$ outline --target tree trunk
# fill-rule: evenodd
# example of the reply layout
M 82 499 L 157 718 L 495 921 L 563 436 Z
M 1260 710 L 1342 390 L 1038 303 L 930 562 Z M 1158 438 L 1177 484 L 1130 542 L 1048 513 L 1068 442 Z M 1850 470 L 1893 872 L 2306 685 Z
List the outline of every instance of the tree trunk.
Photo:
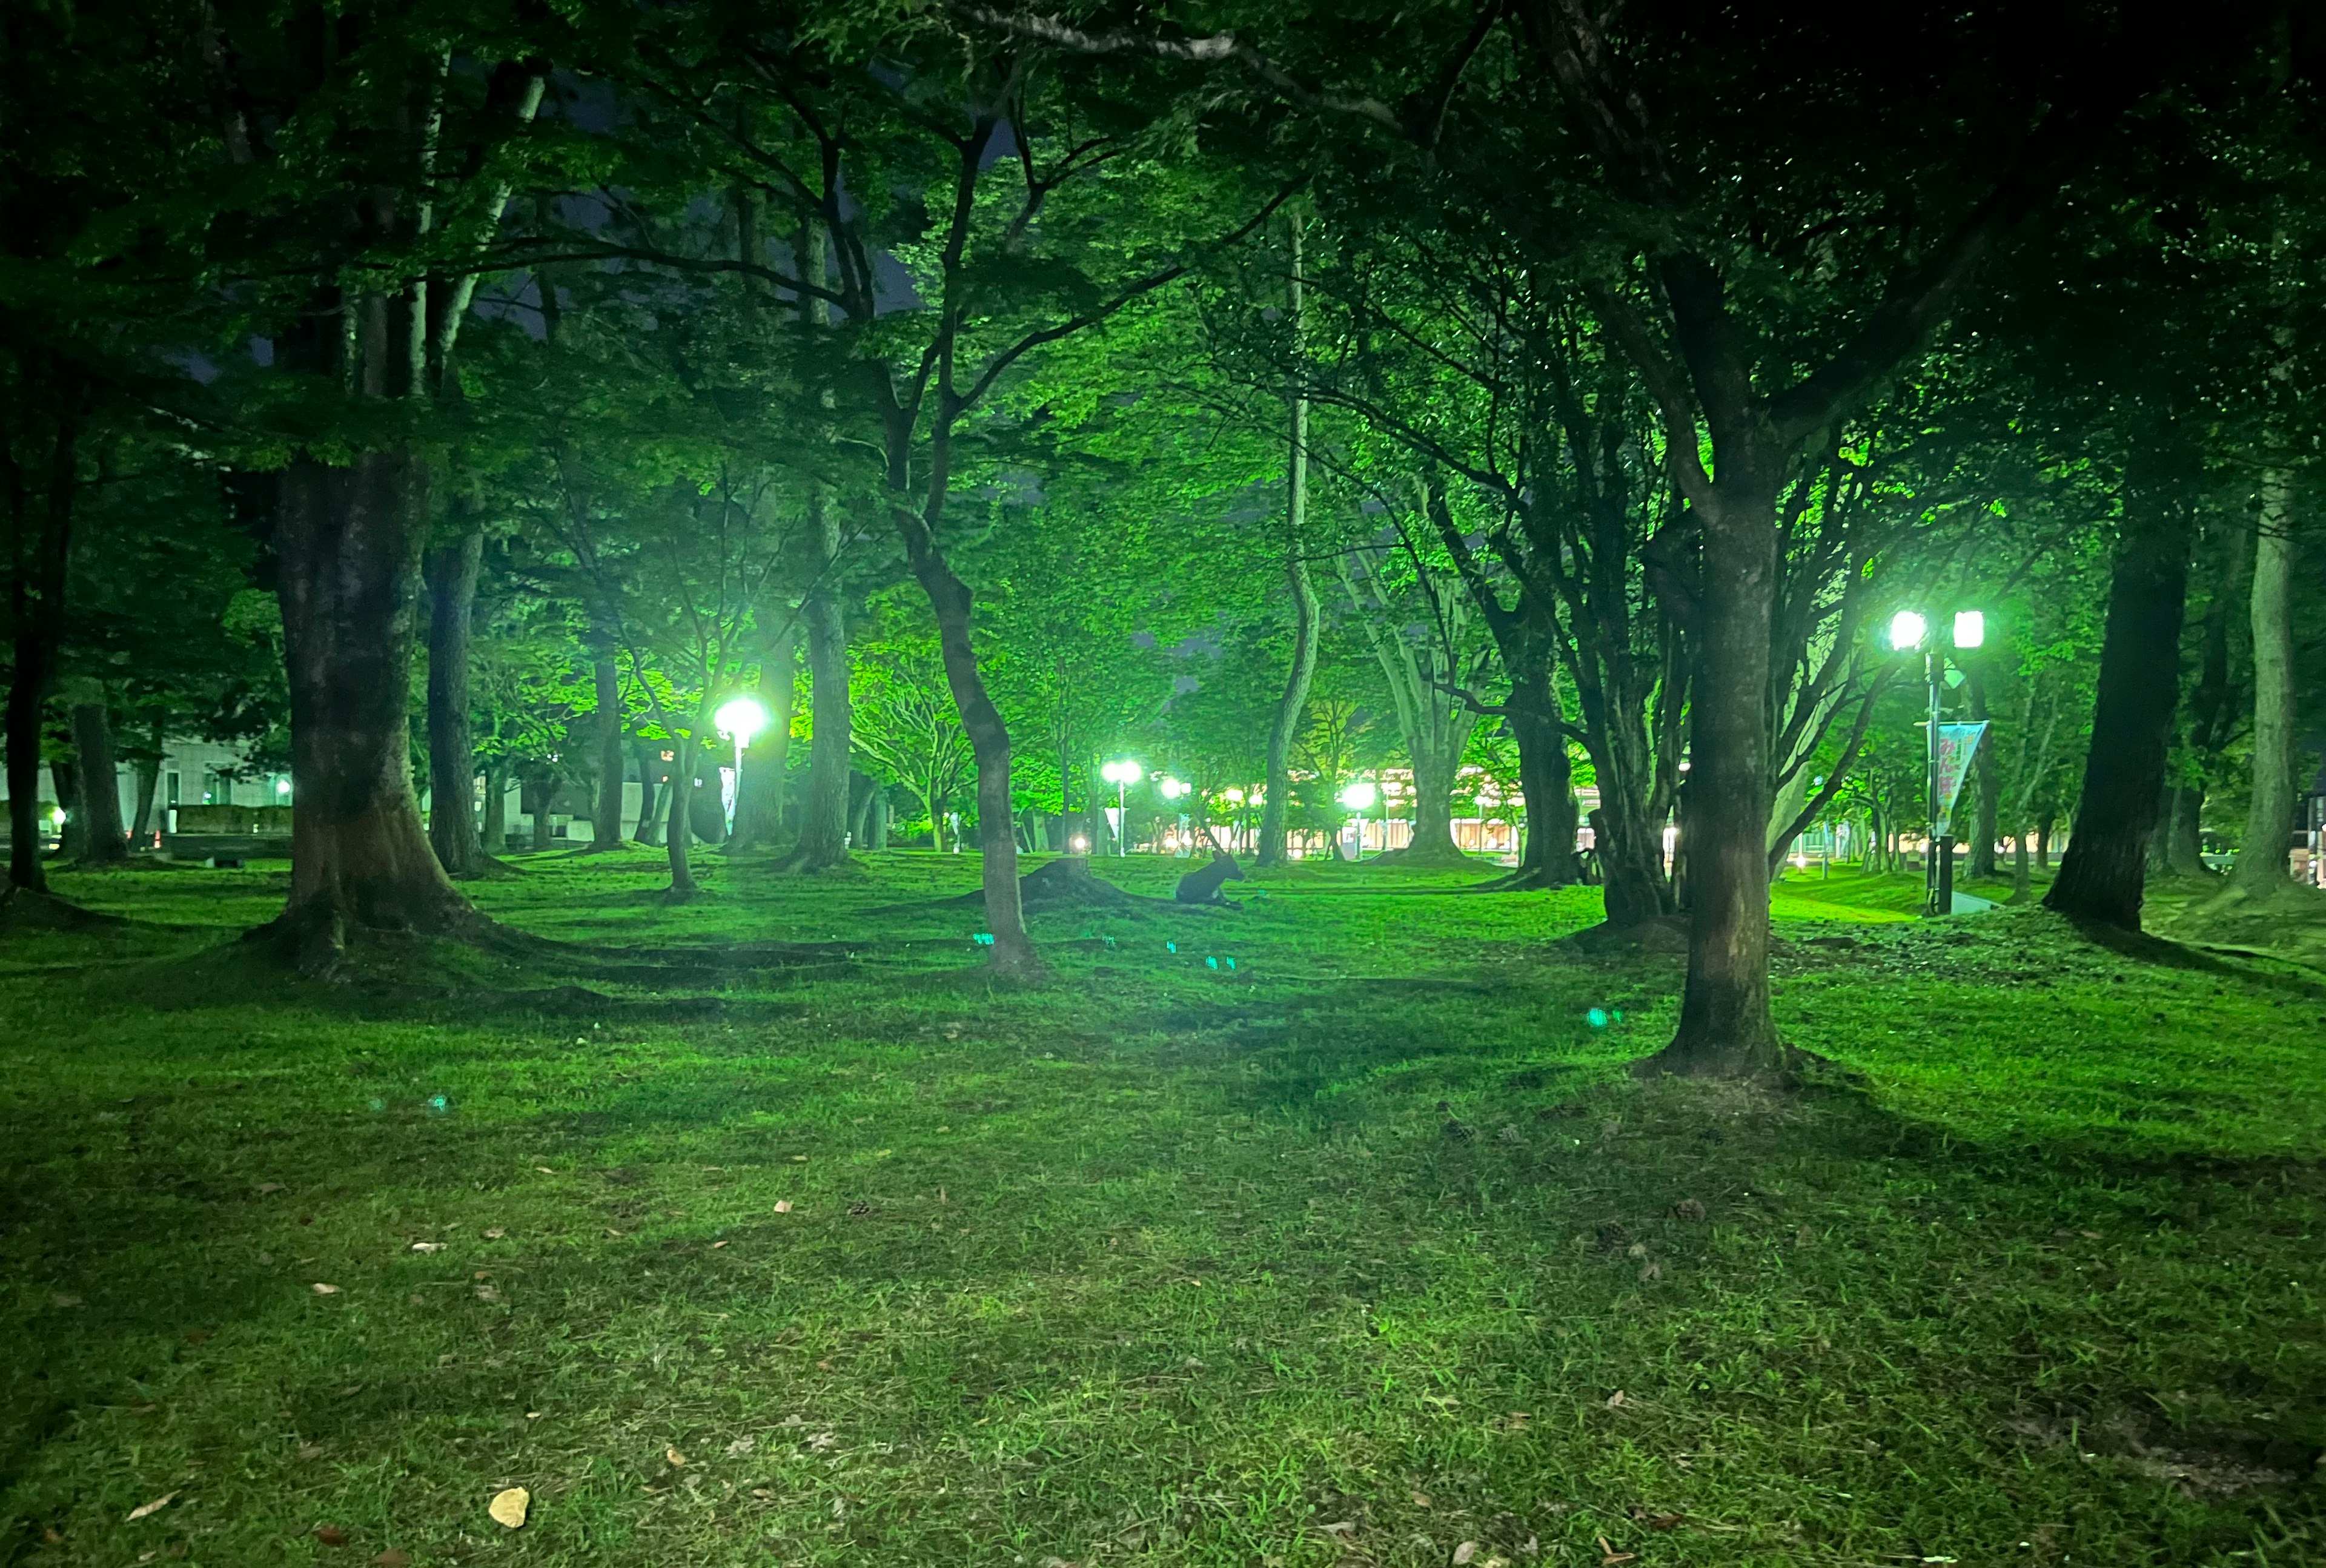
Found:
M 134 765 L 136 785 L 135 816 L 129 832 L 133 845 L 144 847 L 152 830 L 163 757 L 154 756 L 140 757 Z
M 1975 830 L 1966 873 L 1968 877 L 1991 879 L 1996 876 L 1996 845 L 1999 833 L 2002 784 L 1996 756 L 1996 738 L 1991 731 L 1983 738 L 1973 761 L 1976 793 Z M 1973 721 L 1990 719 L 1984 681 L 1975 673 L 1969 676 L 1969 710 Z
M 867 847 L 875 850 L 886 850 L 889 846 L 889 830 L 890 812 L 885 786 L 876 786 L 870 804 L 870 818 L 868 829 Z
M 856 773 L 851 777 L 851 802 L 850 825 L 850 838 L 852 848 L 861 849 L 869 844 L 868 831 L 873 801 L 879 786 L 877 782 L 866 775 Z
M 2012 903 L 2024 905 L 2032 895 L 2032 879 L 2027 830 L 2023 821 L 2013 835 L 2014 858 Z
M 779 839 L 783 828 L 791 734 L 796 701 L 797 642 L 795 625 L 787 624 L 763 652 L 758 684 L 758 699 L 768 715 L 768 728 L 754 739 L 745 755 L 744 776 L 740 784 L 734 833 L 729 848 L 735 850 L 772 845 Z
M 665 896 L 675 899 L 689 898 L 700 889 L 691 873 L 690 847 L 695 747 L 684 740 L 674 740 L 665 839 L 671 879 Z
M 837 589 L 829 580 L 841 544 L 838 519 L 819 496 L 813 521 L 817 530 L 820 576 L 802 608 L 811 681 L 812 726 L 810 759 L 797 842 L 783 863 L 783 869 L 814 872 L 844 864 L 848 859 L 848 786 L 852 750 L 849 662 L 845 617 Z
M 2291 612 L 2294 552 L 2287 476 L 2273 472 L 2265 480 L 2249 602 L 2255 675 L 2251 798 L 2242 843 L 2232 869 L 2232 886 L 2252 895 L 2263 895 L 2283 887 L 2289 880 L 2287 850 L 2295 812 L 2295 694 Z
M 2180 687 L 2180 638 L 2184 612 L 2191 544 L 2190 459 L 2179 452 L 2159 459 L 2136 447 L 2126 480 L 2126 532 L 2117 547 L 2087 765 L 2070 845 L 2044 905 L 2066 915 L 2132 931 L 2139 931 L 2148 842 L 2156 825 Z
M 481 876 L 493 862 L 478 833 L 473 803 L 476 774 L 470 693 L 470 648 L 474 599 L 479 574 L 483 537 L 481 526 L 470 522 L 456 538 L 428 552 L 424 572 L 431 603 L 427 712 L 432 807 L 427 835 L 438 862 L 450 877 L 468 879 Z
M 939 630 L 941 652 L 950 691 L 971 745 L 975 765 L 982 864 L 982 881 L 993 942 L 991 962 L 996 970 L 1029 975 L 1039 968 L 1024 921 L 1015 844 L 1008 827 L 1013 815 L 1010 744 L 1006 727 L 977 667 L 972 639 L 972 595 L 937 552 L 934 533 L 926 522 L 899 507 L 898 520 L 910 566 L 931 604 Z M 933 818 L 940 809 L 932 802 Z
M 2052 866 L 2052 844 L 2055 818 L 2048 813 L 2041 821 L 2038 826 L 2036 844 L 2038 867 L 2048 871 Z
M 621 819 L 626 793 L 625 726 L 619 667 L 611 640 L 606 638 L 593 650 L 594 722 L 596 746 L 596 791 L 592 807 L 592 852 L 618 849 L 622 842 Z
M 1264 802 L 1256 866 L 1277 867 L 1288 858 L 1287 840 L 1290 790 L 1289 762 L 1313 682 L 1321 626 L 1321 606 L 1307 565 L 1305 539 L 1308 484 L 1308 428 L 1310 405 L 1304 393 L 1291 398 L 1287 476 L 1286 565 L 1294 636 L 1291 661 L 1268 738 Z M 1297 342 L 1303 313 L 1302 225 L 1297 211 L 1289 221 L 1289 307 Z
M 1668 1071 L 1694 1075 L 1756 1076 L 1781 1066 L 1781 1048 L 1770 1007 L 1768 836 L 1772 793 L 1769 704 L 1772 624 L 1778 564 L 1774 487 L 1756 491 L 1742 478 L 1703 515 L 1699 632 L 1693 649 L 1691 774 L 1681 797 L 1687 905 L 1690 914 L 1689 966 L 1677 1035 L 1651 1064 Z M 1750 460 L 1725 458 L 1722 475 Z
M 343 468 L 300 457 L 281 475 L 275 538 L 290 700 L 295 803 L 292 886 L 286 908 L 273 926 L 305 968 L 329 967 L 353 928 L 444 932 L 473 924 L 479 917 L 450 883 L 429 845 L 411 785 L 406 718 L 427 498 L 426 466 L 411 451 L 360 453 Z
M 2166 840 L 2166 869 L 2176 876 L 2204 876 L 2208 871 L 2202 861 L 2201 812 L 2204 796 L 2200 787 L 2185 784 L 2174 790 Z
M 69 863 L 85 858 L 87 843 L 86 817 L 79 789 L 79 770 L 76 762 L 60 758 L 51 763 L 50 770 L 57 798 L 57 804 L 64 818 L 59 835 L 58 858 Z
M 82 822 L 81 856 L 86 864 L 117 865 L 126 861 L 129 849 L 120 813 L 117 776 L 108 717 L 102 692 L 85 686 L 75 693 L 71 713 Z
M 642 740 L 635 743 L 634 749 L 641 789 L 641 811 L 633 832 L 634 842 L 648 847 L 658 847 L 661 843 L 661 823 L 667 809 L 666 783 L 656 765 L 658 748 Z
M 488 853 L 497 855 L 507 848 L 506 775 L 498 766 L 488 763 L 483 771 L 484 791 L 482 844 Z
M 60 363 L 59 385 L 41 388 L 54 421 L 42 502 L 36 514 L 9 441 L 0 441 L 0 464 L 5 464 L 11 528 L 13 657 L 5 719 L 11 834 L 10 884 L 34 893 L 45 893 L 38 783 L 48 700 L 54 680 L 63 628 L 73 520 L 79 478 L 78 442 L 87 411 L 86 381 Z M 70 797 L 60 782 L 57 804 L 70 809 Z
M 1518 880 L 1529 887 L 1568 886 L 1581 878 L 1576 847 L 1578 812 L 1572 784 L 1572 768 L 1555 691 L 1546 669 L 1537 665 L 1513 682 L 1509 720 L 1518 751 L 1526 822 Z

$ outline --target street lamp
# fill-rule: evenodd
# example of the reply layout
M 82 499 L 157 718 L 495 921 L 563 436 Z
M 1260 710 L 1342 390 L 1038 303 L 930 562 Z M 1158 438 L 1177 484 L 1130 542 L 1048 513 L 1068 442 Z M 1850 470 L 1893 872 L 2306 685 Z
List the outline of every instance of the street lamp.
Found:
M 1950 915 L 1953 905 L 1953 838 L 1950 826 L 1953 798 L 1986 728 L 1986 722 L 1951 728 L 1968 734 L 1968 744 L 1961 752 L 1954 791 L 1944 788 L 1942 763 L 1949 756 L 1947 728 L 1942 720 L 1943 689 L 1960 681 L 1960 673 L 1949 667 L 1948 654 L 1982 647 L 1986 630 L 1981 610 L 1958 610 L 1952 617 L 1952 637 L 1941 638 L 1921 612 L 1902 608 L 1892 618 L 1889 636 L 1893 650 L 1903 653 L 1919 649 L 1925 654 L 1928 698 L 1926 781 L 1931 813 L 1924 916 Z
M 1142 765 L 1133 760 L 1122 759 L 1104 763 L 1101 770 L 1103 780 L 1116 784 L 1118 787 L 1118 808 L 1114 823 L 1119 855 L 1127 855 L 1127 786 L 1129 783 L 1140 781 L 1146 775 Z
M 1377 798 L 1381 798 L 1374 784 L 1365 780 L 1355 780 L 1340 791 L 1339 800 L 1344 806 L 1362 815 L 1373 805 Z M 1360 821 L 1356 858 L 1362 860 L 1362 821 Z
M 719 730 L 732 737 L 735 749 L 735 775 L 734 803 L 729 810 L 727 826 L 730 837 L 733 830 L 736 808 L 740 807 L 744 752 L 753 737 L 768 727 L 768 714 L 758 702 L 748 697 L 739 697 L 727 702 L 717 710 L 714 719 Z

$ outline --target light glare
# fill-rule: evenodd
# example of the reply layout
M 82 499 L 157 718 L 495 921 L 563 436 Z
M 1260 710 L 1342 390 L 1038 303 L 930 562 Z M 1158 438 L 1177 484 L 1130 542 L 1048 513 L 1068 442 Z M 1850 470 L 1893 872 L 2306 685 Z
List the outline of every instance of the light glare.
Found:
M 1372 782 L 1358 780 L 1345 786 L 1340 794 L 1340 801 L 1347 808 L 1360 812 L 1370 809 L 1375 803 L 1377 793 L 1375 785 Z
M 1957 612 L 1954 620 L 1953 645 L 1959 649 L 1977 649 L 1984 644 L 1984 613 L 1977 610 L 1964 610 Z
M 1926 619 L 1921 613 L 1912 610 L 1901 610 L 1894 615 L 1890 624 L 1890 641 L 1894 650 L 1904 650 L 1920 645 L 1927 631 Z
M 720 731 L 733 738 L 739 746 L 749 747 L 752 737 L 767 728 L 769 717 L 758 702 L 749 698 L 737 698 L 721 706 L 715 714 L 715 721 Z

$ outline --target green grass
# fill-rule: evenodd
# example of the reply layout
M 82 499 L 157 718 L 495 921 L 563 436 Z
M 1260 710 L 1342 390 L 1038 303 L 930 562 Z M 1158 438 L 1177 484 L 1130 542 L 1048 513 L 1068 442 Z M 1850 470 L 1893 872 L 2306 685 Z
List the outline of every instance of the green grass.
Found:
M 855 960 L 814 970 L 562 975 L 422 948 L 340 986 L 285 982 L 233 933 L 278 905 L 283 868 L 64 877 L 67 895 L 156 923 L 0 943 L 0 1563 L 353 1563 L 597 1564 L 1177 1564 L 1261 1568 L 1509 1563 L 1674 1564 L 2291 1564 L 2326 1561 L 2321 1216 L 2326 1206 L 2326 992 L 2315 972 L 2266 959 L 2096 948 L 2035 910 L 1910 923 L 1915 879 L 1842 877 L 1779 890 L 1778 1008 L 1789 1039 L 1862 1072 L 1865 1087 L 1777 1097 L 1624 1078 L 1670 1032 L 1679 970 L 1666 958 L 1582 959 L 1554 941 L 1596 918 L 1592 893 L 1471 896 L 1461 876 L 1307 866 L 1263 884 L 1243 911 L 1039 920 L 1053 983 L 997 991 L 975 969 L 977 911 L 928 905 L 973 885 L 973 858 L 890 854 L 860 876 L 801 885 L 709 855 L 702 900 L 667 907 L 653 855 L 527 858 L 479 902 L 528 930 L 622 948 L 842 940 Z M 534 1494 L 523 1531 L 492 1524 L 486 1502 L 511 1484 Z M 1179 868 L 1137 859 L 1103 870 L 1157 893 Z

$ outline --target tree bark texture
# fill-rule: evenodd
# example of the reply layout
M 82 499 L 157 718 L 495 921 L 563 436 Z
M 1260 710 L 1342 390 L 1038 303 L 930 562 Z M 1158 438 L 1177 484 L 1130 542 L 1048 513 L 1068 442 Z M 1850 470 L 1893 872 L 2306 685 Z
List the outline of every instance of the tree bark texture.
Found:
M 811 682 L 812 729 L 808 775 L 802 803 L 798 840 L 783 864 L 787 870 L 818 871 L 845 863 L 848 858 L 848 782 L 852 756 L 851 714 L 846 617 L 837 587 L 829 580 L 841 545 L 838 516 L 819 500 L 814 519 L 819 554 L 819 578 L 802 608 Z
M 740 786 L 732 849 L 742 849 L 772 845 L 782 836 L 792 728 L 796 701 L 797 642 L 795 624 L 787 623 L 763 651 L 758 686 L 758 699 L 768 716 L 768 725 L 746 751 L 744 776 Z
M 135 817 L 130 829 L 130 837 L 133 844 L 143 848 L 154 829 L 154 814 L 158 788 L 162 759 L 158 756 L 141 756 L 134 765 L 136 787 Z
M 275 539 L 290 700 L 294 793 L 293 876 L 288 903 L 275 927 L 307 966 L 329 963 L 353 928 L 442 932 L 470 924 L 477 915 L 447 878 L 428 843 L 412 787 L 405 716 L 426 517 L 427 474 L 422 459 L 405 450 L 360 453 L 343 468 L 297 458 L 280 477 Z
M 661 842 L 661 822 L 667 807 L 665 777 L 657 760 L 660 749 L 641 739 L 634 743 L 633 748 L 641 788 L 641 810 L 632 835 L 634 841 L 643 846 L 658 847 Z
M 1689 960 L 1678 1032 L 1656 1063 L 1681 1074 L 1754 1076 L 1780 1065 L 1780 1047 L 1771 1011 L 1768 972 L 1769 909 L 1767 838 L 1772 799 L 1769 676 L 1778 557 L 1774 486 L 1757 489 L 1741 475 L 1729 492 L 1700 514 L 1703 536 L 1699 622 L 1692 683 L 1691 772 L 1682 803 L 1689 932 Z M 1734 459 L 1722 459 L 1723 480 Z
M 1556 692 L 1546 661 L 1532 661 L 1523 672 L 1513 671 L 1508 720 L 1518 751 L 1526 822 L 1518 880 L 1529 887 L 1568 886 L 1581 877 L 1576 846 L 1579 813 L 1572 784 L 1572 766 Z
M 87 413 L 87 381 L 60 366 L 52 385 L 41 387 L 54 420 L 38 503 L 14 454 L 14 442 L 0 438 L 0 463 L 4 463 L 11 532 L 11 618 L 14 635 L 5 724 L 11 836 L 10 884 L 37 893 L 48 890 L 42 863 L 39 777 L 47 706 L 55 676 L 63 628 L 73 522 L 79 486 L 79 442 Z M 66 792 L 60 786 L 57 805 L 70 807 Z M 10 422 L 33 411 L 28 406 L 10 413 Z
M 2002 784 L 1996 756 L 1996 736 L 1991 732 L 1984 737 L 1974 759 L 1975 824 L 1966 876 L 1990 879 L 1996 876 L 1996 844 L 1998 840 Z M 1990 719 L 1984 680 L 1974 673 L 1968 678 L 1968 701 L 1971 719 L 1977 722 Z
M 681 738 L 673 743 L 674 756 L 667 793 L 667 816 L 664 832 L 671 884 L 666 895 L 674 898 L 685 898 L 699 890 L 691 870 L 690 849 L 693 775 L 696 764 L 694 745 Z
M 2288 477 L 2274 472 L 2265 481 L 2262 514 L 2256 539 L 2249 602 L 2255 679 L 2251 796 L 2242 844 L 2233 867 L 2232 886 L 2252 895 L 2265 895 L 2284 886 L 2288 879 L 2287 850 L 2295 812 L 2295 692 L 2291 611 L 2294 556 Z
M 488 764 L 483 771 L 484 784 L 484 808 L 482 813 L 482 841 L 488 853 L 497 854 L 507 848 L 506 775 L 498 765 Z
M 2116 555 L 2089 747 L 2070 844 L 2043 904 L 2061 914 L 2130 931 L 2139 931 L 2148 842 L 2157 825 L 2181 678 L 2180 640 L 2184 613 L 2191 539 L 2190 463 L 2181 453 L 2160 459 L 2137 449 L 2126 477 L 2124 530 Z
M 120 811 L 116 768 L 107 712 L 101 691 L 76 691 L 70 713 L 77 759 L 77 775 L 82 820 L 81 857 L 86 863 L 116 866 L 126 861 L 129 849 Z
M 1294 643 L 1285 683 L 1270 730 L 1265 762 L 1265 793 L 1256 862 L 1259 867 L 1274 867 L 1286 861 L 1290 789 L 1289 765 L 1313 682 L 1321 628 L 1321 605 L 1308 569 L 1305 543 L 1308 479 L 1308 399 L 1296 395 L 1291 404 L 1286 525 L 1286 566 Z M 1293 311 L 1297 324 L 1300 310 L 1299 224 L 1293 223 Z
M 591 808 L 593 852 L 618 849 L 622 842 L 622 817 L 626 793 L 625 727 L 619 665 L 609 639 L 593 648 L 595 759 L 595 795 Z
M 470 879 L 485 872 L 492 860 L 479 833 L 474 805 L 476 775 L 470 687 L 473 608 L 481 563 L 482 528 L 472 524 L 426 554 L 425 577 L 431 608 L 427 700 L 431 801 L 428 839 L 439 863 L 449 877 Z

